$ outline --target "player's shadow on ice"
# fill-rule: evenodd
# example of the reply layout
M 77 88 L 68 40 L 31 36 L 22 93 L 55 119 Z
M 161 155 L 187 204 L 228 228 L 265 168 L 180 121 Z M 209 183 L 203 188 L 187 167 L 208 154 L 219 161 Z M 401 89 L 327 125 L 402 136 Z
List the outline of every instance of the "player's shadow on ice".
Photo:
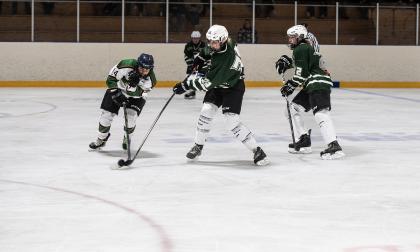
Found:
M 103 151 L 103 149 L 100 153 L 107 156 L 112 157 L 121 158 L 125 158 L 127 157 L 127 153 L 125 151 L 121 150 L 115 150 Z M 141 151 L 137 156 L 136 159 L 143 158 L 156 158 L 161 156 L 161 155 L 154 153 L 145 151 Z M 134 155 L 136 151 L 134 150 L 131 151 L 132 155 Z
M 247 170 L 257 169 L 261 169 L 267 166 L 256 166 L 253 162 L 252 160 L 233 160 L 213 161 L 201 161 L 198 160 L 194 161 L 189 161 L 188 164 L 195 165 L 202 165 L 218 167 L 222 167 Z

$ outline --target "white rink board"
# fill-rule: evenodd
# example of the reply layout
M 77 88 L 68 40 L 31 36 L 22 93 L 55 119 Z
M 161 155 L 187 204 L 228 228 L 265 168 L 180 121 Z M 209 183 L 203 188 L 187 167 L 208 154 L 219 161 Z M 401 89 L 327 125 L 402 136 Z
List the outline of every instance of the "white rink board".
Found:
M 0 49 L 2 60 L 0 66 L 4 74 L 0 74 L 0 81 L 97 81 L 104 80 L 109 70 L 123 58 L 136 58 L 142 52 L 153 54 L 155 61 L 155 70 L 158 81 L 175 81 L 184 79 L 186 67 L 183 52 L 185 44 L 133 43 L 32 43 L 0 42 Z M 383 81 L 406 82 L 418 82 L 420 78 L 420 72 L 417 68 L 420 64 L 420 46 L 365 46 L 343 45 L 321 45 L 321 52 L 324 56 L 333 79 L 337 81 L 363 81 L 370 82 Z M 282 54 L 292 55 L 292 51 L 284 44 L 272 45 L 268 44 L 260 45 L 240 44 L 239 48 L 245 68 L 246 81 L 279 81 L 280 79 L 275 69 L 275 63 Z
M 419 117 L 420 89 L 366 89 L 360 90 L 334 89 L 332 96 L 332 115 L 340 142 L 347 156 L 344 160 L 324 161 L 319 158 L 319 153 L 325 146 L 311 114 L 305 116 L 308 126 L 313 128 L 313 154 L 301 156 L 288 154 L 286 148 L 290 138 L 289 125 L 284 115 L 285 104 L 277 89 L 248 89 L 245 95 L 242 113 L 243 122 L 253 131 L 273 163 L 268 167 L 257 167 L 252 164 L 251 153 L 224 130 L 222 117 L 219 113 L 200 161 L 192 163 L 186 161 L 185 154 L 192 145 L 196 121 L 201 107 L 201 99 L 187 101 L 178 96 L 173 99 L 150 136 L 132 169 L 121 171 L 108 169 L 125 155 L 121 149 L 123 130 L 122 113 L 115 119 L 108 144 L 103 153 L 87 152 L 87 145 L 96 138 L 100 102 L 104 93 L 104 89 L 3 89 L 0 93 L 0 239 L 0 252 L 38 251 L 42 252 L 61 251 L 237 252 L 415 252 L 420 251 L 420 121 Z M 133 144 L 133 150 L 139 145 L 143 136 L 170 95 L 170 89 L 158 89 L 153 91 L 138 122 Z

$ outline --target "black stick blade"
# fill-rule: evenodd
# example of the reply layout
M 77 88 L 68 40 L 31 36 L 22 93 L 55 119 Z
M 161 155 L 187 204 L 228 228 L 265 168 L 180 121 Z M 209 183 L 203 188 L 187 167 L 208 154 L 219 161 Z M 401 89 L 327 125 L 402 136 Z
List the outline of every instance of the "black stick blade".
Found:
M 131 165 L 133 162 L 133 160 L 126 160 L 126 161 L 122 159 L 121 158 L 118 162 L 118 166 L 120 167 L 127 166 Z
M 121 158 L 118 162 L 118 165 L 119 167 L 126 166 L 126 162 L 122 159 Z

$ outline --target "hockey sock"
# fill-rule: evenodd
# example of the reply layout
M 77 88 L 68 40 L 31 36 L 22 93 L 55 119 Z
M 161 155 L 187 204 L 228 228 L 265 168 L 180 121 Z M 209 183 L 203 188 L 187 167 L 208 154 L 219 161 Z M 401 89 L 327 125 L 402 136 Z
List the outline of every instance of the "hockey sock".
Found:
M 102 110 L 102 112 L 99 121 L 98 138 L 100 139 L 104 139 L 108 136 L 109 132 L 113 119 L 116 114 L 110 112 L 105 110 Z
M 251 131 L 241 122 L 238 114 L 230 113 L 225 113 L 224 115 L 226 119 L 226 128 L 233 133 L 234 136 L 246 146 L 249 150 L 254 151 L 255 151 L 258 146 L 256 141 Z
M 130 136 L 131 138 L 131 136 L 134 132 L 136 126 L 136 122 L 138 115 L 136 110 L 129 108 L 127 108 L 127 118 L 128 128 L 128 132 Z M 125 128 L 124 126 L 124 130 L 126 130 Z
M 218 109 L 219 108 L 215 105 L 210 103 L 204 103 L 201 110 L 199 118 L 197 124 L 195 139 L 195 143 L 200 145 L 204 145 L 211 128 L 211 124 L 214 117 Z
M 319 111 L 314 115 L 315 119 L 318 124 L 320 128 L 321 133 L 326 144 L 328 144 L 336 140 L 336 132 L 332 121 L 330 117 L 330 113 L 328 110 L 324 109 L 324 110 Z
M 305 130 L 304 123 L 301 113 L 305 111 L 305 109 L 300 105 L 293 103 L 291 103 L 290 110 L 293 126 L 294 131 L 295 141 L 298 141 L 301 135 L 302 135 L 308 132 Z M 286 109 L 285 114 L 287 118 L 288 116 L 287 107 Z

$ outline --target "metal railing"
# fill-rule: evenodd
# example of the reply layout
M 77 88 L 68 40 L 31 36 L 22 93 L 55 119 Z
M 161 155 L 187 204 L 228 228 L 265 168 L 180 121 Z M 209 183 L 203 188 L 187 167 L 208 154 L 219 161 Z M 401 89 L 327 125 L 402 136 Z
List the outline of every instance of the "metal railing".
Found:
M 402 44 L 419 45 L 419 4 L 412 6 L 404 6 L 400 5 L 392 6 L 377 3 L 373 5 L 344 5 L 337 2 L 333 5 L 309 4 L 301 4 L 296 1 L 286 4 L 281 4 L 274 1 L 270 3 L 260 3 L 256 0 L 230 1 L 225 2 L 209 0 L 205 1 L 177 2 L 169 0 L 147 1 L 140 1 L 122 0 L 118 1 L 58 0 L 20 0 L 16 1 L 6 0 L 1 2 L 3 10 L 1 14 L 2 22 L 8 22 L 7 18 L 13 17 L 5 9 L 5 4 L 14 2 L 16 10 L 16 3 L 30 3 L 30 41 L 35 42 L 37 33 L 40 29 L 37 25 L 37 17 L 43 15 L 35 11 L 38 4 L 45 3 L 61 4 L 65 3 L 74 4 L 76 8 L 75 15 L 76 20 L 75 37 L 74 42 L 93 42 L 81 39 L 81 19 L 85 17 L 81 12 L 81 5 L 92 4 L 114 4 L 119 6 L 119 15 L 112 17 L 121 21 L 120 42 L 127 43 L 127 35 L 134 33 L 127 31 L 127 19 L 133 19 L 126 14 L 131 10 L 126 9 L 127 4 L 136 4 L 144 7 L 152 5 L 163 6 L 159 16 L 164 22 L 164 30 L 158 30 L 157 33 L 162 33 L 165 41 L 154 41 L 169 43 L 174 41 L 170 38 L 178 33 L 188 34 L 192 29 L 197 29 L 196 25 L 190 26 L 181 31 L 172 31 L 178 24 L 178 19 L 171 20 L 176 15 L 181 15 L 173 10 L 180 6 L 200 5 L 204 8 L 208 8 L 208 14 L 200 14 L 199 18 L 208 22 L 208 26 L 202 23 L 198 28 L 205 32 L 208 27 L 219 20 L 225 21 L 229 31 L 231 35 L 236 36 L 229 27 L 234 31 L 241 27 L 237 21 L 246 19 L 250 19 L 251 39 L 246 43 L 262 43 L 257 38 L 257 27 L 263 29 L 263 43 L 281 43 L 287 28 L 284 24 L 290 25 L 306 22 L 314 25 L 314 32 L 316 36 L 325 37 L 325 42 L 320 42 L 324 44 L 372 44 L 378 45 L 389 44 Z M 353 17 L 345 20 L 341 14 L 353 9 L 357 9 L 369 14 L 369 18 Z M 220 15 L 221 10 L 228 12 L 236 9 L 240 11 L 250 10 L 245 14 L 230 18 Z M 280 14 L 276 13 L 272 16 L 264 17 L 257 15 L 260 8 L 267 8 L 275 12 L 280 10 Z M 306 15 L 315 13 L 315 9 L 329 10 L 328 16 L 318 18 Z M 7 30 L 0 25 L 0 41 L 10 41 L 5 38 Z M 265 27 L 278 25 L 283 28 L 269 30 Z M 406 38 L 397 39 L 403 30 L 406 34 Z M 361 28 L 356 29 L 352 28 L 352 22 L 357 23 Z M 395 14 L 397 11 L 411 14 L 407 15 Z M 410 31 L 405 31 L 407 23 L 411 26 Z M 392 21 L 388 18 L 380 19 L 388 15 L 392 15 Z M 395 42 L 387 42 L 383 37 Z M 360 39 L 361 36 L 367 36 L 367 39 Z M 331 10 L 335 11 L 331 15 Z M 9 22 L 14 22 L 11 18 Z M 58 28 L 57 33 L 61 33 Z M 137 32 L 141 34 L 142 30 Z

